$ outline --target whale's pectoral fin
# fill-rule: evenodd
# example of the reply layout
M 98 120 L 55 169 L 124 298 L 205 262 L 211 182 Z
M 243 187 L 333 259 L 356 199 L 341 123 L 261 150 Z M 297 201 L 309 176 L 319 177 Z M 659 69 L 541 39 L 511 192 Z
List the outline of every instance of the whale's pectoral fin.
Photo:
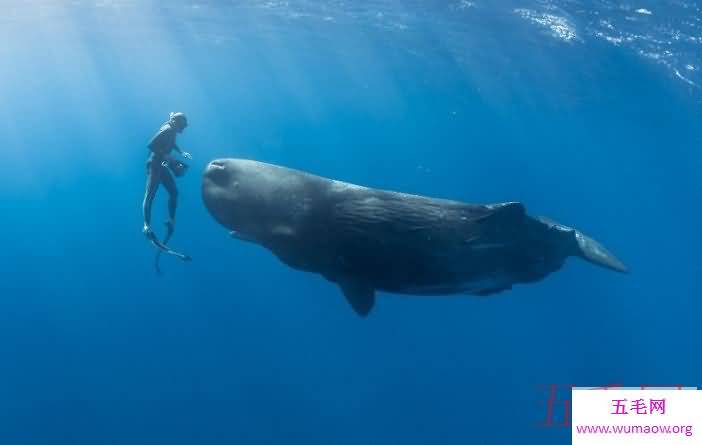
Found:
M 364 317 L 368 315 L 374 306 L 375 300 L 375 289 L 371 286 L 352 280 L 339 280 L 339 285 L 345 297 L 354 310 L 359 316 Z

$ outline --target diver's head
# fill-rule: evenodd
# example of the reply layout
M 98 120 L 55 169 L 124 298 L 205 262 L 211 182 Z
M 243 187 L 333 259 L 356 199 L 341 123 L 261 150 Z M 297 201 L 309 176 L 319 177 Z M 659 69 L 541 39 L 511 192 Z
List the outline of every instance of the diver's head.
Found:
M 187 126 L 187 119 L 184 113 L 180 112 L 171 112 L 169 118 L 169 123 L 172 127 L 176 129 L 177 132 L 182 132 Z

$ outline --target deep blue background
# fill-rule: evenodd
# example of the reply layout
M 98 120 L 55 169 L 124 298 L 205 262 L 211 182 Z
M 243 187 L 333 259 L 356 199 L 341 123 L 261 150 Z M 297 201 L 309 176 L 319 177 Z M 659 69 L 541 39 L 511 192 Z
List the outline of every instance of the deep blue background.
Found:
M 570 12 L 548 2 L 506 2 L 490 7 L 463 1 L 453 3 L 225 2 L 74 2 L 67 6 L 49 1 L 5 6 L 0 53 L 0 199 L 3 207 L 0 222 L 0 442 L 4 444 L 173 444 L 277 443 L 294 444 L 569 444 L 569 428 L 541 428 L 547 394 L 540 385 L 673 384 L 702 385 L 699 327 L 701 284 L 700 90 L 696 85 L 695 40 L 680 41 L 675 57 L 657 60 L 632 47 L 602 39 L 575 8 L 602 7 L 601 2 L 564 2 Z M 251 157 L 365 185 L 473 202 L 524 201 L 531 214 L 543 214 L 580 229 L 604 243 L 631 267 L 631 275 L 618 275 L 574 259 L 548 280 L 489 298 L 460 297 L 412 298 L 382 294 L 368 319 L 357 318 L 335 286 L 314 275 L 291 271 L 262 248 L 234 241 L 207 215 L 199 195 L 199 172 L 212 157 Z M 191 123 L 178 142 L 194 155 L 191 172 L 178 182 L 181 192 L 177 232 L 171 244 L 195 257 L 190 265 L 163 257 L 164 277 L 153 274 L 153 250 L 140 234 L 146 143 L 171 111 L 186 111 Z M 567 16 L 578 38 L 559 39 L 532 14 Z M 658 2 L 651 18 L 674 24 L 681 2 Z M 160 193 L 153 221 L 165 219 L 165 200 Z M 684 10 L 695 24 L 701 19 L 694 1 Z M 640 21 L 641 30 L 659 28 Z

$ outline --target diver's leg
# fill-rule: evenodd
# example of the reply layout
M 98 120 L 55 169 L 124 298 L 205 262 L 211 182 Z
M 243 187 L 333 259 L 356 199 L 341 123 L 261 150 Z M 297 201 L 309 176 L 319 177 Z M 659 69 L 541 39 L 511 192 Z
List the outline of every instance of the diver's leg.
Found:
M 154 166 L 152 161 L 147 167 L 147 176 L 143 206 L 144 228 L 144 233 L 148 235 L 150 231 L 151 221 L 151 207 L 159 185 L 160 179 L 159 168 Z
M 175 223 L 176 210 L 177 206 L 178 191 L 173 177 L 169 171 L 168 172 L 166 168 L 162 168 L 161 175 L 161 181 L 169 194 L 168 208 L 169 214 L 169 219 L 168 223 L 170 226 L 168 231 L 172 231 Z

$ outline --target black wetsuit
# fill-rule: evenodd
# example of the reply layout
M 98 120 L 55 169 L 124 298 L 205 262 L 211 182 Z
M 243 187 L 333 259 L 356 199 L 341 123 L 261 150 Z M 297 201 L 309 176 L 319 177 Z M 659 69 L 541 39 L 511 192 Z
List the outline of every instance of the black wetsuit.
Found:
M 162 165 L 163 161 L 167 160 L 169 154 L 174 148 L 179 150 L 176 145 L 176 140 L 177 130 L 169 123 L 165 123 L 147 145 L 151 152 L 146 164 L 147 179 L 145 195 L 143 205 L 144 221 L 147 225 L 151 226 L 151 206 L 159 184 L 163 184 L 169 195 L 168 209 L 170 220 L 174 222 L 176 211 L 178 191 L 173 177 L 167 168 Z

